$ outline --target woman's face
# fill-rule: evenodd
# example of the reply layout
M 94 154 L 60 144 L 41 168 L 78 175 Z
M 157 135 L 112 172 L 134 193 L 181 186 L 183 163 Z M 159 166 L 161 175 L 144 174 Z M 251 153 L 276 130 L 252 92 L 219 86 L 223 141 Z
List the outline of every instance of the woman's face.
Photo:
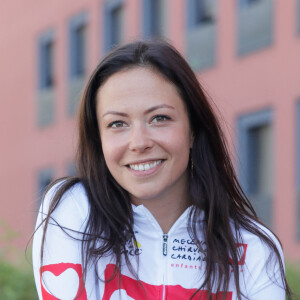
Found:
M 188 116 L 184 103 L 174 85 L 167 81 L 163 76 L 149 68 L 141 67 L 123 70 L 111 76 L 100 88 L 97 95 L 97 115 L 104 156 L 109 170 L 114 178 L 124 189 L 128 191 L 134 204 L 145 200 L 162 198 L 180 194 L 187 189 L 187 168 L 189 160 L 189 152 L 192 145 L 192 135 L 190 129 Z

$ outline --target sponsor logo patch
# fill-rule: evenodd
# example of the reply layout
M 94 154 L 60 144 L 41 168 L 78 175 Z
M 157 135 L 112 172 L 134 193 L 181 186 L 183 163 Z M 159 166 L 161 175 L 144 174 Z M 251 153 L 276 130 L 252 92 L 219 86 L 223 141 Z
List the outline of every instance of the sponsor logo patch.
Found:
M 247 247 L 249 245 L 245 244 L 237 244 L 236 247 L 237 245 L 238 256 L 237 254 L 238 258 L 238 265 L 242 266 L 243 265 L 245 264 L 246 255 Z M 231 257 L 229 257 L 229 261 L 231 265 L 233 265 L 233 261 Z

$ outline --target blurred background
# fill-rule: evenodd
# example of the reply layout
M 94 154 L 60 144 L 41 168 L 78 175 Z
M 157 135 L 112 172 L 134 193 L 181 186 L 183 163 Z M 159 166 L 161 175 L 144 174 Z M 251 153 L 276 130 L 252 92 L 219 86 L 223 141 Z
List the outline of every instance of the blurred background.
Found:
M 35 299 L 28 262 L 24 263 L 26 245 L 29 241 L 28 256 L 30 261 L 30 238 L 34 229 L 36 216 L 43 191 L 52 180 L 75 173 L 73 160 L 76 148 L 76 115 L 82 89 L 89 76 L 105 53 L 114 46 L 138 39 L 164 38 L 171 42 L 184 56 L 195 71 L 200 82 L 210 97 L 222 125 L 240 182 L 260 217 L 281 239 L 287 263 L 290 284 L 300 282 L 299 268 L 300 254 L 300 68 L 300 0 L 74 0 L 28 1 L 2 0 L 0 4 L 0 111 L 0 261 L 0 299 Z M 27 294 L 21 295 L 10 278 L 18 278 Z

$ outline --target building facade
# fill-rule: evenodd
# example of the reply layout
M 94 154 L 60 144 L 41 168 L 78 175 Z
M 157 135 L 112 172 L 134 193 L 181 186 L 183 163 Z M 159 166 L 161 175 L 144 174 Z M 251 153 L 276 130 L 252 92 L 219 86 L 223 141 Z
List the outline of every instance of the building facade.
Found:
M 74 174 L 73 158 L 76 150 L 76 114 L 82 89 L 88 77 L 103 55 L 115 45 L 143 38 L 166 37 L 186 58 L 197 74 L 199 80 L 216 106 L 216 111 L 224 130 L 240 182 L 263 221 L 270 226 L 281 239 L 287 258 L 293 260 L 300 259 L 300 87 L 299 81 L 300 76 L 300 0 L 282 1 L 276 0 L 112 0 L 72 0 L 40 2 L 36 0 L 0 2 L 0 18 L 3 25 L 0 29 L 0 64 L 1 68 L 0 133 L 1 138 L 0 173 L 1 206 L 0 215 L 0 233 L 10 228 L 20 234 L 15 243 L 20 247 L 25 246 L 33 230 L 37 211 L 42 193 L 49 182 L 60 177 Z

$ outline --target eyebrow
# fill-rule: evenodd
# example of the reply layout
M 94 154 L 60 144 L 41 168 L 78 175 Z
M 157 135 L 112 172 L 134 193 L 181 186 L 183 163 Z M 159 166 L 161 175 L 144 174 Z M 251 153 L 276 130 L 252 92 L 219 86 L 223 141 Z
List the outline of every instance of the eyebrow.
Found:
M 175 109 L 174 107 L 166 104 L 160 104 L 162 105 L 158 105 L 150 108 L 146 110 L 144 114 L 147 114 L 161 108 L 164 108 Z M 109 114 L 122 116 L 124 117 L 128 117 L 128 114 L 116 111 L 108 111 L 101 116 L 103 117 Z

